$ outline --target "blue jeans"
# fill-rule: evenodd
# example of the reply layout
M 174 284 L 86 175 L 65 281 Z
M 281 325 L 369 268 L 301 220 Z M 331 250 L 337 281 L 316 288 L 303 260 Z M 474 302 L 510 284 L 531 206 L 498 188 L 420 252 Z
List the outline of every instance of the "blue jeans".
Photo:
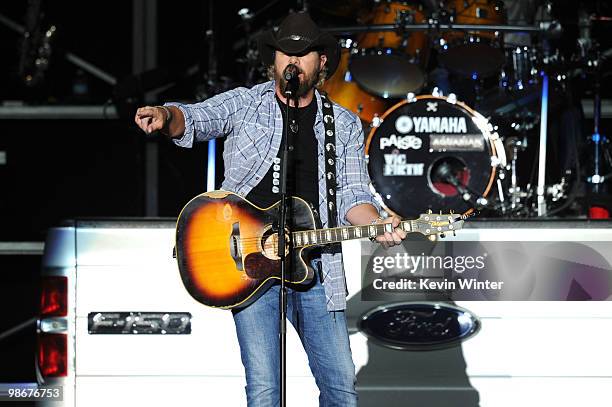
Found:
M 319 405 L 323 407 L 349 407 L 357 405 L 357 394 L 355 390 L 355 368 L 352 360 L 345 316 L 343 311 L 328 312 L 326 308 L 326 297 L 324 288 L 315 276 L 316 283 L 307 291 L 298 291 L 288 288 L 287 303 L 287 317 L 298 333 L 308 357 L 310 368 L 320 391 Z M 261 407 L 278 406 L 280 394 L 279 373 L 280 367 L 278 325 L 279 312 L 278 301 L 280 286 L 275 285 L 252 304 L 234 313 L 234 318 L 242 359 L 246 374 L 246 394 L 249 407 Z

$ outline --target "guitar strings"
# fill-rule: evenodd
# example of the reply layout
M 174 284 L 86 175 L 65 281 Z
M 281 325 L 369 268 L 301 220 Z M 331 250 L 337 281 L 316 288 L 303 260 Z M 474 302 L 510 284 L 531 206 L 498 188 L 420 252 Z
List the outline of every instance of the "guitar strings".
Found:
M 308 234 L 313 232 L 320 233 L 326 231 L 336 230 L 346 228 L 348 229 L 353 228 L 368 228 L 372 225 L 361 225 L 357 226 L 352 226 L 335 228 L 307 230 L 290 232 L 291 234 L 298 233 L 306 233 Z M 240 238 L 241 243 L 261 242 L 266 239 L 262 236 L 255 236 L 253 237 L 248 237 Z M 426 221 L 413 220 L 411 221 L 402 221 L 405 222 L 409 222 L 413 223 L 418 226 L 430 226 L 430 222 Z M 279 236 L 276 232 L 268 236 Z M 444 231 L 440 231 L 440 233 L 445 231 L 449 231 L 444 229 Z M 419 232 L 411 231 L 414 233 L 418 233 Z M 276 237 L 271 238 L 276 240 Z M 273 243 L 277 243 L 277 239 L 276 241 Z

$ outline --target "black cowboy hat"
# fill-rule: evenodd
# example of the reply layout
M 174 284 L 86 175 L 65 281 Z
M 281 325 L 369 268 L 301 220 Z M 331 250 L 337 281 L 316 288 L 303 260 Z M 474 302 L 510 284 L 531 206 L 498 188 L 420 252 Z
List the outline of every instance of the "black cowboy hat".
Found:
M 279 50 L 289 55 L 302 54 L 314 50 L 316 50 L 327 56 L 327 78 L 331 77 L 337 67 L 339 62 L 340 50 L 338 42 L 334 36 L 321 30 L 306 12 L 290 13 L 282 22 L 277 31 L 271 30 L 266 31 L 259 36 L 258 40 L 258 44 L 260 56 L 264 64 L 268 66 L 274 64 L 274 54 L 275 50 Z

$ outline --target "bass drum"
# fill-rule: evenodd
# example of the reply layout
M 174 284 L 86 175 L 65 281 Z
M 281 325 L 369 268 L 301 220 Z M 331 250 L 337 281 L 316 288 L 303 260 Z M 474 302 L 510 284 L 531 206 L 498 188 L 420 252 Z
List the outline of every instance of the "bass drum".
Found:
M 475 206 L 478 199 L 487 196 L 490 192 L 496 177 L 497 167 L 505 165 L 505 155 L 502 142 L 485 117 L 464 104 L 455 100 L 453 96 L 445 97 L 425 95 L 395 105 L 382 116 L 382 122 L 369 133 L 365 147 L 369 173 L 375 195 L 386 211 L 404 218 L 414 218 L 428 210 L 462 212 Z

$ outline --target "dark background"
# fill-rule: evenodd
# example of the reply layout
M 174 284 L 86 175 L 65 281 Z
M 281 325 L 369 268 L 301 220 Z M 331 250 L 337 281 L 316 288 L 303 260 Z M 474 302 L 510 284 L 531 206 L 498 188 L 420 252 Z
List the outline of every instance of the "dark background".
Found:
M 90 216 L 144 216 L 144 187 L 143 150 L 146 137 L 133 123 L 131 113 L 138 102 L 138 98 L 121 120 L 0 120 L 0 151 L 6 151 L 7 164 L 0 167 L 0 240 L 42 240 L 46 229 L 67 217 Z M 0 66 L 0 103 L 51 104 L 113 104 L 113 87 L 88 74 L 78 73 L 79 69 L 61 57 L 62 51 L 71 51 L 122 81 L 132 74 L 132 2 L 115 2 L 103 6 L 80 2 L 43 2 L 44 23 L 56 25 L 58 32 L 53 44 L 54 53 L 44 83 L 33 89 L 25 86 L 18 75 L 20 36 L 0 24 L 0 46 L 3 62 Z M 168 77 L 178 78 L 178 85 L 160 95 L 157 103 L 169 100 L 195 100 L 208 68 L 208 45 L 205 33 L 209 26 L 209 2 L 160 1 L 158 5 L 158 66 L 171 72 Z M 159 216 L 175 216 L 185 202 L 205 188 L 206 146 L 200 146 L 192 151 L 181 151 L 160 137 Z M 256 12 L 270 3 L 263 1 L 216 1 L 214 5 L 213 29 L 217 35 L 214 55 L 219 75 L 228 77 L 227 88 L 245 82 L 244 47 L 238 48 L 246 33 L 237 12 L 245 6 Z M 577 29 L 576 20 L 577 2 L 557 1 L 554 10 L 564 27 L 563 37 L 555 43 L 569 59 L 576 48 Z M 277 1 L 253 21 L 254 32 L 278 22 L 295 2 Z M 23 25 L 27 6 L 27 1 L 10 1 L 0 5 L 0 13 Z M 612 23 L 594 24 L 593 35 L 606 50 L 612 46 Z M 589 97 L 590 78 L 577 77 L 571 84 L 576 100 Z M 322 16 L 316 20 L 325 26 L 346 22 L 342 19 L 313 10 L 313 14 Z M 607 15 L 611 6 L 605 2 L 586 1 L 586 6 Z M 88 89 L 86 97 L 75 95 L 74 88 L 84 81 Z M 184 72 L 191 66 L 200 66 L 202 73 L 185 78 Z M 605 98 L 612 92 L 607 76 L 603 88 Z M 589 133 L 592 124 L 584 122 L 585 138 Z
M 53 44 L 54 53 L 43 83 L 35 88 L 25 86 L 18 74 L 21 36 L 0 24 L 0 105 L 61 105 L 84 104 L 117 106 L 123 116 L 117 119 L 76 120 L 0 119 L 0 151 L 6 151 L 7 165 L 0 165 L 0 241 L 43 241 L 46 230 L 64 219 L 79 217 L 137 217 L 145 215 L 144 173 L 144 151 L 147 138 L 133 123 L 132 109 L 142 102 L 141 95 L 130 95 L 131 101 L 115 96 L 119 90 L 78 69 L 61 56 L 66 51 L 74 53 L 119 79 L 121 84 L 131 83 L 133 46 L 132 41 L 133 5 L 131 1 L 111 2 L 43 1 L 44 25 L 56 24 L 58 32 Z M 214 1 L 211 28 L 210 1 L 162 1 L 158 3 L 158 65 L 176 85 L 161 94 L 156 103 L 172 100 L 193 101 L 223 88 L 246 83 L 246 70 L 244 41 L 246 32 L 237 11 L 248 6 L 252 11 L 265 10 L 253 20 L 253 32 L 277 23 L 296 2 L 290 1 Z M 159 144 L 159 216 L 175 217 L 183 205 L 193 196 L 205 190 L 207 145 L 200 145 L 190 150 L 179 149 L 166 139 L 154 136 L 153 141 Z M 0 256 L 0 333 L 37 314 L 39 256 Z M 0 381 L 33 381 L 34 326 L 0 342 Z M 611 16 L 611 6 L 606 1 L 555 1 L 554 14 L 564 25 L 564 34 L 554 43 L 569 60 L 576 47 L 577 29 L 577 4 L 582 4 L 592 12 Z M 0 13 L 23 26 L 28 1 L 4 1 L 0 6 Z M 591 78 L 579 75 L 570 82 L 575 101 L 591 98 Z M 612 47 L 612 22 L 594 24 L 593 34 L 604 50 Z M 215 64 L 225 85 L 206 89 L 206 71 Z M 345 19 L 313 10 L 317 22 L 324 25 L 347 23 Z M 612 93 L 609 75 L 604 75 L 603 98 L 610 98 Z M 582 124 L 585 141 L 593 126 L 586 119 Z M 212 28 L 217 42 L 206 41 L 206 30 Z M 187 68 L 200 67 L 200 74 L 186 75 Z M 602 134 L 609 128 L 610 120 L 603 120 Z M 209 46 L 214 46 L 214 62 L 209 59 Z M 84 95 L 75 90 L 83 86 L 88 90 Z
M 63 119 L 55 120 L 33 119 L 0 119 L 0 151 L 6 152 L 7 165 L 0 165 L 0 241 L 44 241 L 46 230 L 66 219 L 81 217 L 139 217 L 145 215 L 145 192 L 144 148 L 149 138 L 134 125 L 130 112 L 117 119 Z M 123 82 L 132 75 L 133 1 L 95 2 L 58 2 L 42 1 L 43 26 L 55 25 L 57 29 L 50 66 L 42 83 L 34 88 L 26 87 L 18 74 L 21 36 L 0 23 L 0 106 L 93 105 L 114 104 L 115 88 L 83 71 L 62 57 L 66 51 L 77 55 Z M 205 82 L 210 42 L 206 38 L 206 30 L 211 29 L 209 1 L 158 1 L 157 58 L 159 67 L 172 72 L 165 77 L 178 83 L 159 97 L 155 104 L 168 100 L 195 101 L 198 86 Z M 190 198 L 206 189 L 207 145 L 198 145 L 192 149 L 179 149 L 163 137 L 152 136 L 159 147 L 159 216 L 176 217 L 182 207 Z M 0 328 L 0 333 L 26 321 L 38 312 L 40 267 L 41 257 L 37 255 L 0 255 Z M 242 81 L 244 66 L 236 61 L 245 48 L 234 51 L 231 45 L 245 37 L 237 11 L 247 6 L 254 10 L 262 8 L 267 1 L 237 1 L 214 1 L 213 29 L 219 32 L 214 53 L 220 76 L 232 77 L 231 86 Z M 35 325 L 31 325 L 23 330 L 0 341 L 0 382 L 34 382 Z M 4 1 L 0 7 L 0 14 L 24 26 L 28 1 Z M 278 0 L 267 10 L 265 19 L 258 19 L 260 27 L 270 17 L 284 15 L 289 7 Z M 203 74 L 185 75 L 185 70 L 193 65 L 201 68 Z M 85 84 L 88 90 L 85 97 L 75 92 L 76 87 Z M 119 109 L 133 110 L 141 99 L 136 97 L 136 103 Z

